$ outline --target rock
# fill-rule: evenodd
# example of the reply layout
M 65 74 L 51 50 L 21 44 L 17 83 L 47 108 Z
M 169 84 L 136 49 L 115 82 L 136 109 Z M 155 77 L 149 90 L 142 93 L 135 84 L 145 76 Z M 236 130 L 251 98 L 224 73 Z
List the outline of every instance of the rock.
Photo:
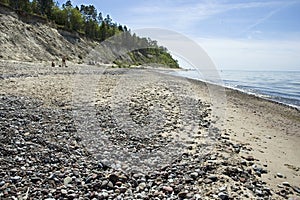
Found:
M 284 178 L 284 175 L 280 173 L 275 174 L 278 176 L 276 177 L 283 178 Z
M 249 155 L 249 156 L 244 157 L 244 156 L 241 157 L 248 161 L 254 161 L 255 160 L 254 157 Z
M 119 188 L 119 189 L 121 193 L 125 193 L 127 189 L 126 187 L 122 186 L 120 187 Z
M 213 182 L 211 179 L 207 178 L 202 181 L 206 184 L 209 184 Z
M 76 195 L 78 194 L 72 193 L 67 195 L 69 199 L 74 199 L 78 196 Z
M 227 188 L 228 187 L 224 186 L 219 188 L 219 192 L 223 192 L 227 190 Z
M 144 190 L 146 186 L 147 186 L 145 182 L 143 182 L 139 184 L 138 187 L 142 190 Z
M 194 172 L 190 174 L 191 178 L 195 179 L 200 175 L 196 172 Z
M 66 177 L 64 180 L 64 185 L 66 186 L 70 183 L 72 182 L 72 178 L 70 177 Z
M 290 187 L 291 185 L 290 186 L 289 182 L 282 182 L 282 185 L 285 186 Z
M 104 188 L 108 185 L 109 181 L 108 180 L 104 180 L 103 182 L 102 180 L 101 187 L 102 188 Z
M 246 160 L 242 160 L 241 163 L 242 165 L 247 166 L 247 161 Z
M 243 177 L 239 177 L 239 181 L 243 183 L 244 183 L 248 180 L 247 179 Z
M 300 194 L 300 187 L 294 186 L 291 188 L 296 192 Z
M 30 132 L 26 132 L 25 134 L 24 132 L 24 136 L 29 136 L 30 134 Z
M 1 186 L 5 185 L 5 181 L 1 181 L 0 183 L 0 187 L 3 187 Z
M 263 192 L 261 190 L 257 189 L 256 188 L 255 192 L 258 196 L 262 196 L 263 194 Z
M 114 188 L 114 186 L 112 182 L 110 180 L 107 185 L 107 187 L 112 188 Z
M 109 176 L 109 180 L 113 183 L 115 184 L 119 179 L 119 177 L 115 174 L 110 174 Z
M 137 173 L 133 175 L 133 178 L 138 179 L 143 177 L 144 175 L 141 173 Z
M 224 193 L 225 192 L 220 192 L 219 194 L 218 192 L 218 197 L 222 200 L 228 200 L 229 198 L 228 194 Z
M 165 191 L 169 192 L 173 192 L 173 188 L 169 186 L 163 186 L 162 190 L 163 189 Z
M 194 195 L 194 193 L 193 192 L 189 192 L 186 196 L 186 199 L 191 199 Z
M 214 182 L 217 181 L 218 177 L 215 175 L 211 175 L 207 177 L 209 179 Z
M 186 197 L 188 193 L 186 192 L 180 192 L 179 194 L 178 192 L 178 197 L 181 198 L 186 198 Z
M 101 194 L 100 192 L 100 196 L 104 198 L 108 198 L 109 196 L 110 195 L 106 192 L 102 192 Z
M 17 182 L 21 180 L 23 178 L 19 176 L 13 176 L 15 177 L 11 177 L 12 182 Z
M 115 183 L 115 185 L 120 187 L 122 184 L 122 182 L 118 181 Z
M 65 195 L 68 193 L 67 190 L 63 189 L 61 189 L 61 193 Z
M 282 188 L 284 188 L 284 186 L 280 184 L 277 184 L 277 187 Z

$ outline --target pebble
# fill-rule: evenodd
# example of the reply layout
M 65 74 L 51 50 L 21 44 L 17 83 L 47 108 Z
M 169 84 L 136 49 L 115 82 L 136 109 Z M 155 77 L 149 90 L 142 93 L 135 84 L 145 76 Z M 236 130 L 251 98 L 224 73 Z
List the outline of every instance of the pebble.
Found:
M 219 189 L 220 192 L 223 192 L 227 190 L 227 187 L 225 186 L 221 187 Z
M 300 194 L 300 187 L 294 186 L 291 188 L 296 192 Z
M 115 174 L 111 174 L 109 175 L 109 179 L 112 183 L 116 183 L 119 179 L 119 177 Z
M 61 189 L 61 193 L 65 195 L 68 193 L 67 190 L 63 189 Z
M 1 181 L 0 183 L 0 187 L 3 187 L 1 186 L 5 185 L 5 181 Z
M 143 183 L 140 183 L 138 187 L 142 190 L 144 190 L 146 186 L 147 186 L 145 182 L 141 182 Z
M 282 185 L 285 186 L 290 187 L 291 186 L 289 182 L 282 182 Z
M 13 176 L 15 177 L 11 177 L 11 180 L 14 182 L 16 182 L 22 179 L 22 177 L 18 176 Z
M 283 178 L 284 178 L 284 175 L 280 173 L 275 174 L 278 176 L 276 177 Z
M 257 189 L 256 188 L 255 192 L 258 196 L 262 196 L 263 194 L 263 192 L 261 190 Z
M 196 172 L 194 172 L 190 174 L 191 178 L 195 179 L 200 175 Z
M 169 192 L 173 192 L 173 188 L 169 186 L 163 186 L 163 190 Z
M 225 192 L 220 192 L 219 194 L 218 192 L 218 197 L 222 200 L 228 200 L 229 198 L 228 194 L 224 193 Z
M 102 192 L 100 195 L 102 196 L 100 197 L 107 198 L 109 197 L 109 194 L 106 192 Z
M 189 192 L 180 192 L 179 194 L 178 192 L 178 197 L 181 198 L 186 198 L 186 197 L 188 193 Z
M 209 179 L 214 182 L 217 181 L 218 177 L 215 175 L 211 175 L 207 177 Z
M 70 183 L 72 182 L 72 178 L 70 177 L 66 177 L 64 180 L 64 185 L 66 186 Z

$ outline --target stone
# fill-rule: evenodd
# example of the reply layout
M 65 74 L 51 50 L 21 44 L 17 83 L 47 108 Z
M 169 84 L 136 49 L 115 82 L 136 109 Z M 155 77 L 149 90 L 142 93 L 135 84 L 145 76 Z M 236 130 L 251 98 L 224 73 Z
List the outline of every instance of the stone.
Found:
M 3 187 L 1 186 L 5 185 L 5 181 L 1 181 L 0 183 L 0 187 Z
M 262 196 L 263 194 L 263 192 L 261 190 L 257 189 L 256 188 L 255 192 L 258 196 Z
M 222 200 L 228 200 L 229 198 L 228 194 L 224 193 L 225 192 L 220 192 L 219 194 L 218 192 L 218 197 Z
M 138 187 L 142 190 L 144 190 L 146 186 L 147 186 L 145 182 L 143 182 L 139 184 Z
M 227 190 L 227 188 L 228 187 L 224 186 L 219 188 L 219 192 L 223 192 Z
M 67 190 L 63 189 L 61 189 L 61 193 L 65 195 L 68 193 Z
M 122 186 L 120 187 L 119 188 L 119 189 L 121 193 L 125 193 L 127 189 L 126 187 Z
M 300 194 L 300 187 L 294 186 L 291 188 L 296 192 Z
M 173 192 L 173 188 L 169 186 L 163 186 L 162 190 L 163 189 L 165 191 L 169 192 Z
M 195 200 L 201 200 L 202 198 L 200 194 L 195 194 L 194 197 Z
M 255 160 L 253 156 L 248 156 L 243 158 L 246 160 L 249 161 L 254 161 Z
M 218 177 L 215 175 L 211 175 L 207 177 L 209 179 L 213 181 L 213 182 L 217 181 Z
M 282 188 L 284 188 L 284 186 L 280 184 L 277 184 L 277 187 Z
M 180 192 L 179 194 L 178 192 L 178 197 L 181 198 L 186 198 L 186 197 L 188 193 L 186 192 Z
M 277 173 L 276 176 L 280 178 L 284 178 L 284 175 L 280 173 Z
M 243 177 L 239 177 L 240 182 L 244 183 L 248 180 L 247 179 Z
M 109 194 L 106 192 L 102 192 L 100 195 L 102 196 L 100 197 L 107 198 L 109 197 Z
M 110 180 L 107 185 L 109 188 L 114 188 L 114 186 L 112 182 Z
M 190 174 L 191 178 L 195 179 L 200 175 L 196 172 L 194 172 Z
M 290 187 L 291 186 L 289 182 L 282 182 L 282 185 L 288 187 Z
M 64 185 L 66 186 L 70 183 L 72 182 L 72 178 L 70 177 L 66 177 L 64 180 Z
M 29 136 L 30 134 L 30 132 L 26 132 L 25 134 L 24 132 L 24 136 Z
M 102 188 L 106 187 L 109 182 L 108 180 L 104 180 L 103 182 L 102 180 L 101 187 Z
M 14 183 L 15 182 L 19 181 L 23 178 L 19 176 L 13 176 L 15 177 L 11 177 L 11 179 Z
M 202 181 L 206 184 L 209 184 L 213 182 L 211 179 L 207 178 Z
M 109 176 L 109 180 L 113 183 L 115 184 L 119 179 L 119 177 L 115 174 L 110 174 Z

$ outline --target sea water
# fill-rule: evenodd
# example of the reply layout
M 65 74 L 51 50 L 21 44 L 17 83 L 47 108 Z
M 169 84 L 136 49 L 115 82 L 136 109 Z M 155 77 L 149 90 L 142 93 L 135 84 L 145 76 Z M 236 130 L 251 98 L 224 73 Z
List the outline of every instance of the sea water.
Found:
M 172 74 L 189 78 L 220 84 L 227 87 L 239 90 L 246 93 L 253 94 L 257 96 L 271 100 L 291 106 L 295 107 L 300 109 L 300 71 L 253 71 L 231 70 L 225 70 L 213 72 L 217 78 L 213 78 L 206 77 L 205 72 L 194 70 L 184 70 L 180 71 L 172 72 Z M 216 80 L 219 78 L 221 80 Z

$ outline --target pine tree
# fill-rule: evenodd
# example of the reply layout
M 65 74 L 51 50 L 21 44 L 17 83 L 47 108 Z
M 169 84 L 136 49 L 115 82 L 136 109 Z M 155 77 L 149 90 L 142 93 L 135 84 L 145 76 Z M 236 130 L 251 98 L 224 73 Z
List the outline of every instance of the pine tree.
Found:
M 52 9 L 55 4 L 54 4 L 53 0 L 37 0 L 37 3 L 39 11 L 40 14 L 45 15 L 49 17 L 52 15 Z

